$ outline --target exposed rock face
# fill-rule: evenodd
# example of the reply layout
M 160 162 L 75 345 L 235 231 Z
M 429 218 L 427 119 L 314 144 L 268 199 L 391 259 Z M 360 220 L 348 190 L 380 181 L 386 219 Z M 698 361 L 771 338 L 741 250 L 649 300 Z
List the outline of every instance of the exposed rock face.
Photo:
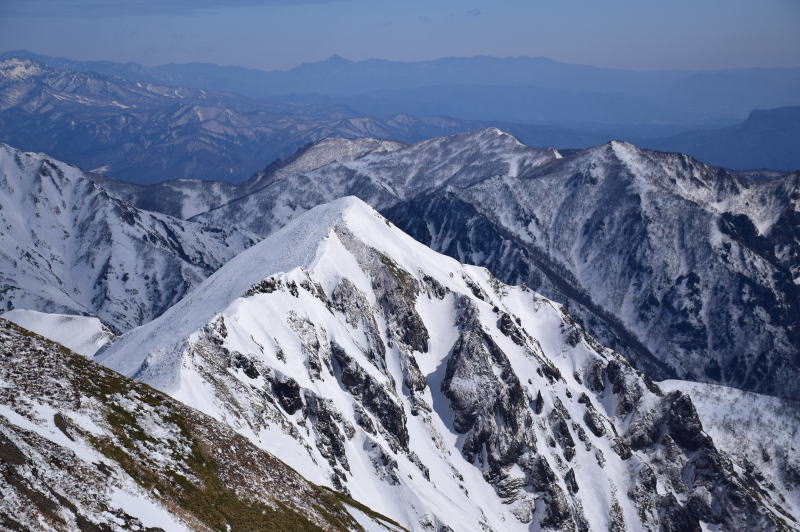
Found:
M 482 329 L 477 310 L 469 299 L 465 298 L 457 304 L 460 309 L 456 319 L 461 331 L 448 359 L 441 391 L 449 400 L 454 414 L 453 426 L 457 432 L 466 435 L 460 450 L 467 460 L 483 468 L 487 477 L 494 478 L 502 474 L 503 468 L 512 465 L 526 451 L 536 451 L 535 434 L 530 430 L 533 422 L 523 389 L 506 355 L 487 332 Z
M 711 438 L 703 430 L 693 404 L 688 396 L 676 391 L 667 394 L 661 404 L 632 422 L 625 436 L 633 451 L 652 449 L 664 458 L 651 463 L 655 473 L 654 477 L 647 477 L 643 492 L 650 492 L 660 517 L 667 515 L 676 518 L 676 530 L 701 530 L 700 521 L 733 530 L 747 529 L 759 530 L 777 526 L 774 522 L 765 521 L 757 510 L 764 493 L 752 474 L 737 475 L 729 458 L 717 450 Z M 680 482 L 685 486 L 684 496 L 687 503 L 682 505 L 672 497 L 658 495 L 652 488 L 652 478 L 664 478 L 673 483 Z M 728 510 L 733 504 L 743 511 L 733 513 Z
M 704 431 L 691 401 L 684 393 L 666 393 L 614 352 L 599 345 L 560 306 L 524 287 L 505 286 L 484 269 L 459 264 L 416 243 L 359 200 L 346 198 L 311 211 L 226 265 L 199 289 L 159 319 L 128 334 L 101 355 L 103 361 L 215 415 L 262 448 L 269 450 L 314 481 L 346 492 L 414 530 L 675 530 L 717 526 L 721 529 L 787 530 L 799 527 L 795 517 L 781 510 L 780 494 L 753 474 L 737 468 Z M 275 256 L 273 249 L 291 249 L 289 256 Z
M 737 470 L 744 471 L 777 492 L 778 509 L 781 513 L 796 516 L 800 511 L 800 498 L 796 489 L 800 484 L 800 454 L 797 449 L 797 442 L 800 435 L 800 411 L 796 401 L 761 395 L 721 386 L 713 386 L 683 381 L 667 381 L 659 384 L 663 389 L 675 391 L 690 396 L 700 422 L 707 433 L 711 436 L 716 447 L 724 452 Z
M 395 389 L 386 387 L 370 377 L 339 345 L 333 343 L 332 352 L 340 370 L 340 382 L 350 394 L 357 398 L 362 406 L 375 416 L 381 427 L 394 437 L 397 446 L 408 451 L 408 433 L 406 427 L 405 413 L 395 398 L 391 397 Z
M 258 448 L 226 426 L 150 388 L 126 378 L 0 318 L 0 455 L 0 527 L 7 530 L 216 530 L 233 529 L 346 531 L 366 524 L 362 513 L 351 514 L 358 504 L 342 495 L 337 496 L 311 483 L 270 454 Z M 365 518 L 375 526 L 393 524 L 376 516 Z
M 489 176 L 474 186 L 429 191 L 385 209 L 386 216 L 423 243 L 458 259 L 486 266 L 505 282 L 524 283 L 548 296 L 568 304 L 571 312 L 598 339 L 616 348 L 655 378 L 672 377 L 721 383 L 781 396 L 800 398 L 797 369 L 800 365 L 800 291 L 797 286 L 797 222 L 800 209 L 800 182 L 796 173 L 757 182 L 708 166 L 681 155 L 651 152 L 616 142 L 592 148 L 516 175 Z

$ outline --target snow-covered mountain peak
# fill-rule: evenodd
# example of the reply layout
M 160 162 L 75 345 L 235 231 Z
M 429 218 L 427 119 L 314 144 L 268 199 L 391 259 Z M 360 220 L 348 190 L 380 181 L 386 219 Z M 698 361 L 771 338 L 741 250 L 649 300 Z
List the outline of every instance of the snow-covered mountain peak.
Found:
M 354 160 L 368 153 L 388 153 L 396 151 L 403 148 L 408 145 L 401 142 L 366 137 L 353 139 L 349 138 L 329 137 L 314 143 L 306 150 L 304 150 L 304 155 L 307 156 L 324 152 L 334 152 L 326 158 L 331 162 L 342 160 Z
M 632 144 L 627 142 L 614 140 L 609 142 L 608 144 L 616 157 L 621 161 L 631 164 L 635 167 L 636 163 L 636 157 L 638 157 L 640 150 Z
M 484 137 L 489 136 L 493 136 L 500 137 L 506 140 L 511 140 L 515 141 L 520 144 L 522 144 L 518 139 L 511 134 L 496 127 L 486 127 L 488 128 L 483 128 L 476 131 L 476 134 Z
M 665 152 L 643 149 L 627 142 L 614 140 L 579 152 L 566 159 L 562 168 L 552 168 L 551 174 L 564 173 L 563 167 L 575 172 L 580 172 L 603 180 L 611 179 L 617 182 L 636 186 L 641 194 L 657 190 L 659 194 L 676 195 L 705 207 L 722 197 L 740 193 L 740 188 L 747 187 L 747 183 L 730 172 L 709 166 L 684 154 Z
M 59 194 L 69 194 L 73 192 L 73 186 L 77 185 L 85 187 L 85 191 L 98 194 L 106 198 L 110 201 L 114 201 L 96 184 L 91 180 L 87 179 L 85 173 L 77 167 L 56 160 L 43 153 L 23 152 L 0 142 L 0 185 L 5 191 L 4 197 L 0 201 L 5 202 L 18 206 L 30 198 L 35 198 L 36 203 L 52 201 L 47 192 L 52 188 Z M 72 197 L 63 197 L 64 202 L 72 203 Z M 22 223 L 24 219 L 20 218 L 18 222 Z
M 100 355 L 100 361 L 125 375 L 136 375 L 140 370 L 147 372 L 151 383 L 166 391 L 174 391 L 179 385 L 180 359 L 163 357 L 164 339 L 178 339 L 178 343 L 171 347 L 171 357 L 181 357 L 182 342 L 194 332 L 209 323 L 214 315 L 245 295 L 255 286 L 276 274 L 295 272 L 314 272 L 318 270 L 331 275 L 334 283 L 347 274 L 345 267 L 354 265 L 342 251 L 334 231 L 345 232 L 393 256 L 405 256 L 407 262 L 413 262 L 417 253 L 438 254 L 418 243 L 387 222 L 381 215 L 361 200 L 353 196 L 347 196 L 311 209 L 265 239 L 233 258 L 199 287 L 168 310 L 160 320 L 136 329 L 125 335 L 108 351 Z M 399 239 L 408 247 L 401 249 L 391 244 Z M 168 335 L 154 334 L 154 330 L 170 331 Z M 442 257 L 443 262 L 458 263 L 452 259 Z M 129 346 L 139 346 L 138 350 Z
M 552 150 L 539 150 L 512 143 L 489 149 L 491 139 L 505 139 L 491 129 L 431 139 L 389 153 L 329 164 L 310 172 L 284 176 L 249 194 L 192 218 L 220 226 L 235 219 L 240 226 L 265 237 L 313 206 L 349 194 L 357 195 L 417 238 L 437 250 L 466 262 L 488 266 L 499 278 L 512 283 L 528 282 L 553 299 L 566 302 L 594 334 L 621 350 L 661 379 L 676 375 L 741 386 L 767 393 L 780 389 L 796 396 L 797 346 L 797 298 L 792 282 L 800 278 L 796 231 L 800 190 L 797 173 L 757 181 L 697 161 L 686 155 L 640 149 L 623 142 L 606 143 L 562 157 Z M 753 306 L 749 290 L 727 290 L 732 284 L 759 285 L 759 305 Z M 740 313 L 747 326 L 729 318 Z
M 483 268 L 467 266 L 423 247 L 357 198 L 344 198 L 308 211 L 228 263 L 164 315 L 125 335 L 97 358 L 102 363 L 154 386 L 228 424 L 315 482 L 342 490 L 410 529 L 524 531 L 532 529 L 680 529 L 685 518 L 693 530 L 703 521 L 732 528 L 768 526 L 776 519 L 770 501 L 757 505 L 702 428 L 690 401 L 680 393 L 665 394 L 622 359 L 585 334 L 561 307 L 524 287 L 505 286 Z M 702 477 L 686 476 L 701 467 Z
M 464 133 L 442 137 L 442 138 L 454 143 L 461 143 L 474 146 L 478 148 L 493 150 L 515 148 L 522 148 L 531 149 L 523 144 L 513 135 L 495 127 L 487 127 Z

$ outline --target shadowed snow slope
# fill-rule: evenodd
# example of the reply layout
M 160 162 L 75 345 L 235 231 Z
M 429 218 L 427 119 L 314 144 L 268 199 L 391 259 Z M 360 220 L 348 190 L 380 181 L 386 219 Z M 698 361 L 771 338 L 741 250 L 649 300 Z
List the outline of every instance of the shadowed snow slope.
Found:
M 162 316 L 124 336 L 97 357 L 103 364 L 152 385 L 226 423 L 260 447 L 276 455 L 312 481 L 344 491 L 413 530 L 504 530 L 641 529 L 700 530 L 701 525 L 726 529 L 796 529 L 797 523 L 771 491 L 746 471 L 737 471 L 703 431 L 691 400 L 679 392 L 666 394 L 612 351 L 602 347 L 579 328 L 562 307 L 525 288 L 503 285 L 483 268 L 465 266 L 414 241 L 357 198 L 346 197 L 310 210 L 228 263 Z
M 0 143 L 0 310 L 17 308 L 96 316 L 117 331 L 124 331 L 151 319 L 173 304 L 225 262 L 252 242 L 247 235 L 180 220 L 165 215 L 143 211 L 110 196 L 80 169 L 52 159 L 46 155 L 22 152 Z

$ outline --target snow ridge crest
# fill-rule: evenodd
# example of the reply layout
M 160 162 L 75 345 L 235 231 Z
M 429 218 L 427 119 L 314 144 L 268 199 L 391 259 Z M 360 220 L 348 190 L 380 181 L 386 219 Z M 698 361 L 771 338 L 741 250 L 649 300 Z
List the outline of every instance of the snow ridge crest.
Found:
M 108 350 L 97 354 L 97 360 L 126 375 L 135 375 L 137 379 L 146 377 L 164 391 L 169 391 L 177 388 L 185 339 L 211 321 L 216 313 L 225 308 L 261 281 L 273 274 L 290 272 L 297 269 L 311 269 L 324 254 L 324 243 L 337 225 L 347 219 L 363 219 L 363 215 L 380 216 L 376 211 L 355 196 L 347 196 L 313 208 L 261 242 L 236 256 L 155 321 L 133 330 L 123 336 Z M 364 230 L 352 222 L 347 228 L 356 235 Z M 178 340 L 164 348 L 165 335 Z M 127 353 L 122 358 L 114 353 Z M 139 349 L 127 349 L 135 344 Z

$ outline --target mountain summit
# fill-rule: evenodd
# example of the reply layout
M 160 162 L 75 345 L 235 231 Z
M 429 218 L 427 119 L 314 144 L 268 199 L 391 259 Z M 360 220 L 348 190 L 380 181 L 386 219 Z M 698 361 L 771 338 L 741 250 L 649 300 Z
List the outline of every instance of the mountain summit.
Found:
M 463 265 L 416 242 L 359 199 L 346 197 L 308 211 L 225 265 L 163 316 L 128 333 L 98 357 L 103 364 L 150 384 L 224 422 L 313 481 L 343 491 L 412 530 L 647 529 L 698 530 L 702 527 L 777 529 L 789 525 L 779 509 L 779 489 L 760 484 L 755 475 L 737 471 L 704 431 L 690 398 L 679 391 L 665 393 L 621 358 L 589 337 L 560 306 L 526 288 L 503 285 L 485 269 Z

